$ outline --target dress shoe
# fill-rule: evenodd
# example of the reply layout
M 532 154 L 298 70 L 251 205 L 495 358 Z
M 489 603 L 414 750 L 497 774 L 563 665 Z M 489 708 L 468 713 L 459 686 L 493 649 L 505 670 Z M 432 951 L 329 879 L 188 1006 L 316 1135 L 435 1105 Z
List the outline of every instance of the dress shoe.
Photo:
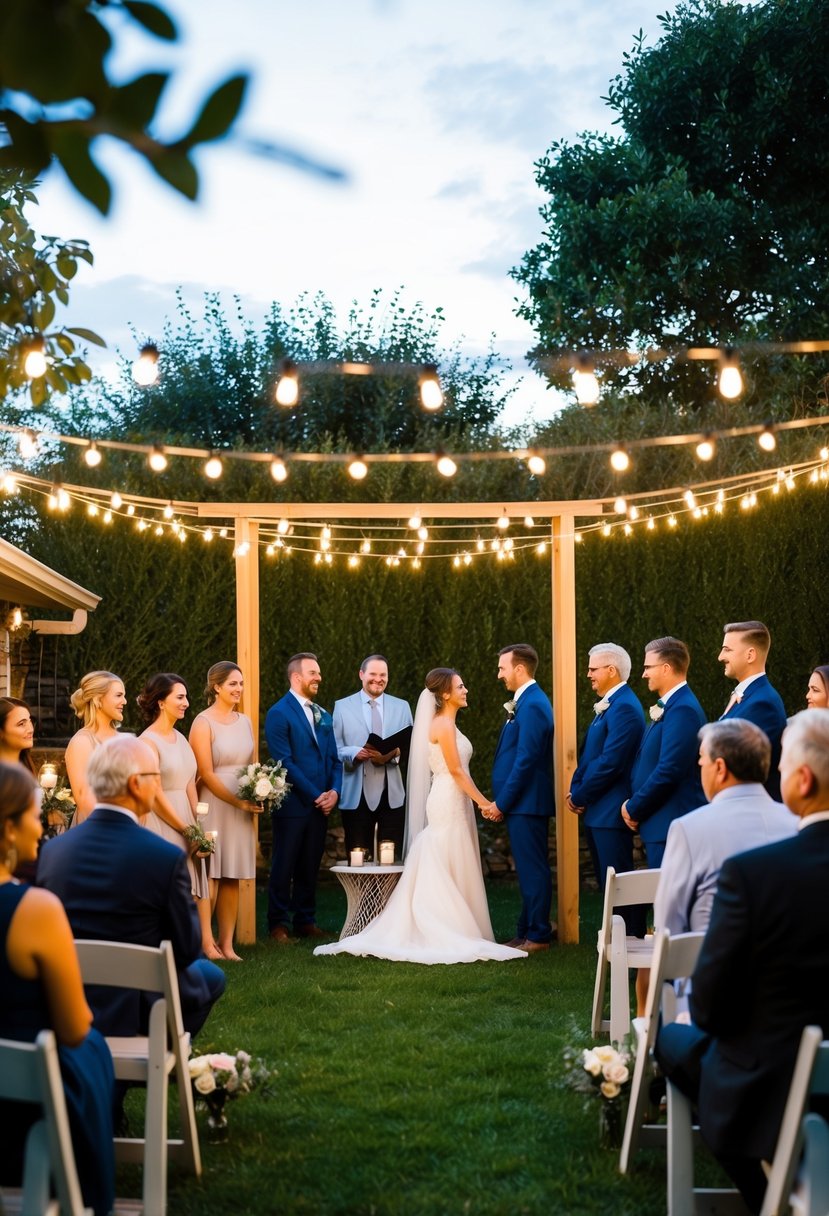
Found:
M 299 927 L 295 930 L 298 936 L 312 938 L 324 938 L 328 936 L 318 925 L 311 923 Z
M 537 942 L 529 940 L 525 940 L 519 948 L 529 953 L 534 953 L 544 951 L 548 951 L 550 948 L 550 942 Z
M 280 944 L 287 944 L 290 940 L 289 932 L 286 927 L 282 925 L 278 925 L 270 930 L 269 935 L 272 940 Z
M 515 937 L 503 943 L 501 943 L 507 947 L 521 949 L 524 945 L 524 939 L 520 937 Z

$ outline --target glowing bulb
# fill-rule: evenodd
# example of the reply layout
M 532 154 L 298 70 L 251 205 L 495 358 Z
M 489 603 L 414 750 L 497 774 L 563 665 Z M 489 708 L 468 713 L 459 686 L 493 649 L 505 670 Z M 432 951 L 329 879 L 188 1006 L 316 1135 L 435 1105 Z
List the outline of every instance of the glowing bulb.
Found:
M 332 564 L 332 556 L 330 552 L 326 552 L 324 555 L 324 559 L 325 563 L 329 565 Z
M 134 504 L 130 503 L 126 507 L 126 512 L 128 516 L 133 516 L 135 512 L 135 508 Z
M 632 534 L 633 530 L 632 526 L 628 523 L 625 523 L 623 531 L 626 536 L 630 536 Z
M 454 476 L 457 471 L 457 466 L 454 460 L 446 455 L 442 455 L 437 462 L 437 469 L 440 474 L 447 478 Z
M 696 505 L 696 500 L 694 492 L 689 488 L 684 493 L 683 497 L 689 509 L 693 510 Z
M 472 556 L 468 551 L 464 551 L 463 556 L 463 561 L 464 565 L 469 566 L 472 561 Z
M 18 444 L 20 455 L 23 459 L 30 459 L 38 454 L 38 443 L 37 436 L 33 430 L 27 428 L 19 433 L 18 438 Z
M 20 629 L 23 623 L 23 613 L 21 607 L 16 607 L 12 610 L 11 617 L 11 624 L 13 632 Z
M 414 514 L 409 518 L 408 523 L 408 527 L 414 530 L 420 529 L 421 523 L 421 518 L 419 514 Z
M 364 539 L 360 547 L 362 553 L 367 554 L 371 552 L 371 543 L 369 539 Z
M 41 337 L 36 337 L 26 344 L 26 353 L 24 360 L 24 371 L 27 376 L 32 379 L 40 378 L 46 373 L 47 367 L 45 348 L 45 340 Z
M 789 475 L 786 479 L 785 483 L 788 491 L 793 491 L 795 488 L 795 482 L 793 476 Z
M 600 391 L 600 386 L 597 378 L 588 360 L 581 360 L 580 367 L 574 371 L 572 379 L 576 398 L 579 404 L 587 406 L 595 405 L 599 401 Z
M 758 444 L 763 451 L 770 452 L 774 451 L 777 445 L 776 437 L 770 425 L 767 425 L 758 436 Z
M 329 539 L 323 537 L 320 541 L 320 550 L 325 551 L 329 550 L 331 543 Z
M 211 543 L 214 537 L 214 534 L 211 528 L 207 528 L 203 533 L 203 540 L 207 543 Z
M 674 529 L 677 525 L 677 517 L 671 514 L 668 518 L 668 526 Z
M 478 537 L 476 541 L 476 547 L 479 552 L 483 552 L 485 549 L 485 543 L 482 538 Z
M 627 514 L 627 506 L 626 499 L 619 495 L 614 502 L 614 511 L 618 514 Z
M 609 524 L 605 524 L 602 529 L 602 535 L 606 538 L 610 537 L 611 533 L 611 527 Z
M 458 568 L 460 567 L 461 563 L 460 555 L 456 554 L 453 559 L 453 567 Z
M 332 534 L 330 526 L 326 524 L 322 527 L 321 532 L 321 536 L 326 539 L 330 539 Z
M 170 520 L 174 517 L 174 509 L 172 501 L 167 504 L 163 510 L 163 515 L 165 519 Z
M 123 506 L 123 499 L 119 492 L 115 491 L 111 494 L 110 506 L 112 510 L 118 510 Z
M 647 523 L 647 530 L 651 531 L 655 530 L 655 522 L 653 517 L 649 517 Z
M 368 466 L 363 459 L 358 458 L 351 461 L 348 467 L 348 474 L 355 480 L 360 481 L 364 479 L 368 472 Z
M 168 462 L 163 450 L 160 446 L 156 445 L 151 451 L 148 458 L 148 463 L 151 470 L 158 473 L 162 472 L 166 469 Z
M 425 547 L 425 542 L 419 540 L 415 547 L 417 555 L 421 555 L 424 551 Z
M 639 509 L 635 505 L 631 505 L 628 512 L 628 517 L 630 521 L 635 522 L 639 517 Z
M 110 510 L 107 510 L 103 516 L 103 522 L 106 524 L 111 524 L 112 520 L 112 514 Z
M 532 454 L 527 461 L 527 465 L 529 472 L 535 476 L 542 476 L 546 471 L 546 463 L 543 457 L 537 454 Z
M 444 399 L 439 380 L 437 366 L 433 364 L 426 364 L 423 368 L 420 379 L 420 397 L 423 408 L 432 411 L 442 408 Z
M 610 459 L 610 463 L 613 470 L 617 472 L 623 472 L 629 469 L 630 463 L 630 458 L 627 452 L 623 448 L 619 447 L 612 452 Z
M 133 379 L 140 387 L 148 387 L 153 385 L 157 382 L 159 374 L 158 362 L 159 358 L 159 350 L 153 343 L 147 343 L 140 350 L 138 359 L 133 363 L 132 370 Z
M 825 447 L 822 447 L 819 453 L 820 459 L 824 461 L 829 460 L 829 448 Z
M 544 555 L 547 549 L 546 542 L 543 541 L 538 543 L 536 547 L 536 552 L 540 555 Z
M 510 521 L 505 509 L 497 521 L 497 526 L 502 532 L 508 529 L 510 525 Z
M 97 504 L 93 502 L 90 502 L 87 507 L 87 512 L 90 517 L 96 517 L 99 513 L 99 509 Z
M 277 526 L 277 530 L 280 535 L 285 535 L 289 531 L 290 525 L 289 520 L 283 517 L 279 521 Z
M 718 386 L 721 396 L 728 400 L 733 400 L 740 396 L 744 387 L 741 371 L 736 356 L 731 348 L 726 348 L 722 358 L 722 363 L 719 375 Z
M 84 453 L 84 460 L 88 467 L 93 468 L 99 466 L 102 460 L 102 455 L 95 442 L 91 441 Z
M 357 555 L 351 554 L 348 559 L 348 566 L 353 569 L 359 566 L 360 559 Z
M 281 373 L 276 386 L 275 395 L 276 402 L 281 406 L 288 408 L 295 406 L 298 400 L 299 390 L 297 367 L 291 359 L 283 359 L 279 369 Z
M 58 506 L 58 485 L 53 485 L 50 491 L 47 501 L 49 509 L 56 510 Z
M 204 472 L 207 477 L 212 480 L 217 480 L 222 476 L 223 470 L 223 465 L 221 459 L 215 455 L 211 455 L 204 465 Z
M 242 541 L 234 548 L 234 556 L 240 558 L 246 556 L 250 549 L 250 543 L 246 541 Z
M 715 444 L 709 439 L 705 439 L 696 445 L 696 454 L 698 459 L 706 462 L 711 460 L 715 453 Z
M 156 536 L 162 536 L 164 531 L 163 527 L 160 524 L 155 527 L 154 531 Z
M 288 472 L 287 467 L 281 458 L 274 457 L 270 464 L 270 470 L 273 480 L 279 483 L 284 482 L 288 476 Z
M 531 529 L 535 527 L 535 522 L 533 517 L 529 515 L 524 517 L 524 525 L 527 529 Z
M 17 481 L 14 475 L 10 473 L 3 474 L 3 488 L 5 493 L 12 495 L 17 492 Z
M 429 532 L 428 527 L 420 525 L 417 531 L 418 538 L 421 542 L 425 542 L 429 536 Z
M 265 552 L 267 557 L 273 557 L 275 553 L 275 548 L 274 544 L 267 544 Z

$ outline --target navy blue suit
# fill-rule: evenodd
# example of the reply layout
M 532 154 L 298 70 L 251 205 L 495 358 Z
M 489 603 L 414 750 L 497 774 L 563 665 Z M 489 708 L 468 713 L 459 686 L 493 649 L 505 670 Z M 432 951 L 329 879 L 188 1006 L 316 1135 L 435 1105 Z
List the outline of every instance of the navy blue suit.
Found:
M 281 806 L 273 813 L 273 852 L 269 885 L 268 916 L 269 929 L 292 924 L 298 932 L 316 923 L 316 882 L 325 844 L 327 817 L 314 803 L 320 794 L 333 789 L 340 793 L 342 782 L 342 764 L 339 760 L 331 716 L 323 710 L 321 720 L 313 730 L 296 696 L 289 692 L 267 711 L 265 730 L 270 757 L 285 764 L 291 789 Z
M 640 702 L 625 682 L 609 697 L 609 708 L 595 716 L 586 733 L 578 765 L 571 782 L 570 795 L 573 804 L 584 809 L 583 820 L 599 889 L 604 892 L 608 865 L 618 873 L 633 870 L 633 835 L 621 818 L 621 806 L 630 797 L 632 767 L 645 730 L 645 717 Z
M 787 722 L 787 714 L 781 697 L 770 683 L 767 676 L 763 674 L 752 681 L 744 691 L 740 702 L 734 704 L 727 713 L 722 715 L 722 720 L 743 719 L 750 721 L 763 730 L 770 740 L 772 749 L 769 776 L 765 784 L 766 791 L 776 800 L 780 800 L 780 776 L 778 768 L 781 750 L 781 737 Z
M 673 820 L 705 803 L 698 767 L 699 750 L 698 731 L 706 722 L 704 710 L 686 683 L 670 695 L 661 718 L 647 727 L 634 762 L 631 778 L 633 792 L 628 800 L 627 811 L 631 819 L 638 822 L 640 837 L 645 847 L 649 867 L 658 869 L 663 856 L 669 827 Z
M 225 986 L 224 972 L 202 957 L 201 933 L 184 852 L 113 808 L 100 805 L 81 825 L 45 844 L 38 860 L 37 884 L 54 892 L 63 903 L 75 938 L 158 946 L 164 940 L 171 940 L 178 975 L 183 1021 L 192 1036 L 200 1029 Z M 105 1035 L 125 1036 L 146 1032 L 148 1006 L 140 993 L 96 986 L 86 990 L 97 1028 Z
M 531 683 L 518 698 L 514 718 L 505 721 L 497 744 L 492 774 L 493 796 L 498 808 L 505 815 L 522 898 L 522 906 L 516 938 L 546 943 L 551 939 L 550 909 L 552 897 L 552 880 L 548 857 L 548 821 L 554 812 L 552 769 L 553 714 L 549 699 L 536 683 Z

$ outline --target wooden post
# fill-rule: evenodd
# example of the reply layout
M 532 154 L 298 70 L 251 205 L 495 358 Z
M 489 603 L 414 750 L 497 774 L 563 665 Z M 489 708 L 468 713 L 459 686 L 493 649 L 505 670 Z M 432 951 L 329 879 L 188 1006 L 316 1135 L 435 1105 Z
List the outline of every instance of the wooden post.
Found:
M 579 943 L 579 853 L 578 818 L 566 808 L 566 797 L 577 761 L 576 676 L 575 539 L 575 517 L 571 513 L 552 517 L 552 623 L 553 657 L 552 684 L 555 721 L 554 751 L 555 767 L 558 930 L 560 943 Z
M 236 518 L 235 523 L 235 560 L 236 582 L 237 634 L 236 660 L 243 674 L 245 683 L 243 706 L 253 725 L 254 741 L 254 759 L 258 759 L 260 670 L 259 665 L 259 524 L 248 518 Z M 240 881 L 240 899 L 237 933 L 238 941 L 243 944 L 256 943 L 255 879 Z

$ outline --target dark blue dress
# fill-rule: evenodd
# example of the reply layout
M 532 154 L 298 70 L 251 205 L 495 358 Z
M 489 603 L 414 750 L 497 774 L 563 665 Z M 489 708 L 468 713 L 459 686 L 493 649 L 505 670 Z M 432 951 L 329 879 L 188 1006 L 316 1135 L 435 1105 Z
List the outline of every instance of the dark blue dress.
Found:
M 107 1216 L 114 1205 L 114 1159 L 112 1113 L 114 1077 L 111 1057 L 105 1039 L 93 1028 L 78 1047 L 59 1046 L 58 1051 L 77 1169 L 85 1205 L 93 1208 L 96 1216 Z M 7 935 L 15 911 L 29 889 L 27 885 L 8 882 L 0 886 L 0 1037 L 33 1043 L 41 1029 L 52 1029 L 46 995 L 40 981 L 22 978 L 11 969 L 6 954 Z M 38 1109 L 33 1105 L 0 1101 L 0 1182 L 18 1186 L 22 1172 L 23 1150 L 28 1130 L 38 1117 Z

